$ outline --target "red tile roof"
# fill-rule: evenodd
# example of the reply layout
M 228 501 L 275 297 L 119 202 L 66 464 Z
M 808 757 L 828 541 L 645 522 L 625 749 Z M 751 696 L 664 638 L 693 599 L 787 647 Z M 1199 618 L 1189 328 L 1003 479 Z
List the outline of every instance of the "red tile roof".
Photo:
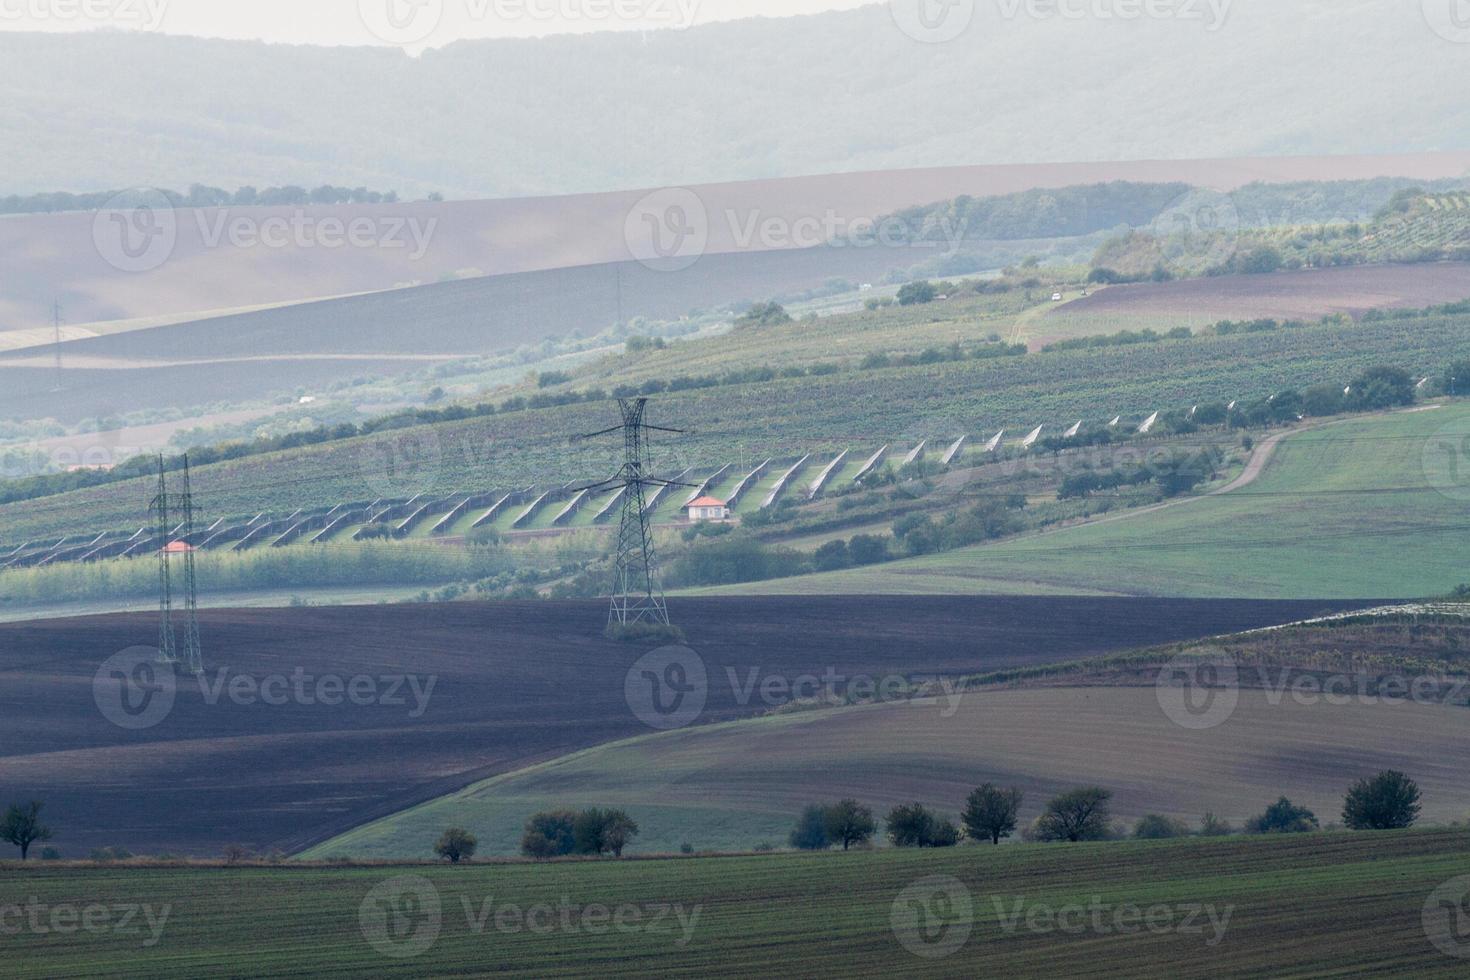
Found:
M 693 508 L 694 507 L 722 507 L 726 506 L 725 502 L 710 496 L 703 496 L 691 502 L 686 506 Z

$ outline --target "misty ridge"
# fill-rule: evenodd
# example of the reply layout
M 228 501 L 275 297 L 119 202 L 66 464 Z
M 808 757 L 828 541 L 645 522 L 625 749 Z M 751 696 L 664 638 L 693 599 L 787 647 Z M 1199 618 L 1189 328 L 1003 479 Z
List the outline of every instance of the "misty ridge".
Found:
M 126 186 L 339 184 L 396 189 L 407 196 L 494 197 L 560 194 L 819 173 L 991 163 L 1418 152 L 1463 148 L 1470 132 L 1470 106 L 1459 96 L 1468 73 L 1464 47 L 1438 36 L 1415 11 L 1384 3 L 1245 0 L 1166 4 L 1177 16 L 1135 19 L 1099 15 L 1110 3 L 1075 4 L 1089 16 L 1062 16 L 1046 3 L 982 0 L 965 35 L 947 44 L 922 44 L 901 32 L 885 5 L 775 21 L 755 19 L 689 29 L 457 43 L 413 57 L 395 48 L 325 48 L 123 33 L 0 35 L 0 195 Z

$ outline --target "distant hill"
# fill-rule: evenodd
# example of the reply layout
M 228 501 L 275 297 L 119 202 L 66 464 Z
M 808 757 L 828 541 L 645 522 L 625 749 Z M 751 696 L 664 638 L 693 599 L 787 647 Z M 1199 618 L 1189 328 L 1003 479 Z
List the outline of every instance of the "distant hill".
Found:
M 141 186 L 321 184 L 393 188 L 410 198 L 436 189 L 451 197 L 544 195 L 847 171 L 984 163 L 1409 152 L 1470 148 L 1470 105 L 1461 95 L 1465 49 L 1434 34 L 1416 5 L 1373 0 L 1236 0 L 1216 31 L 1204 20 L 1003 17 L 1002 5 L 980 4 L 970 29 L 949 44 L 920 44 L 899 30 L 885 5 L 781 20 L 753 19 L 691 29 L 458 43 L 415 58 L 388 48 L 324 48 L 121 33 L 0 35 L 0 170 L 3 194 Z

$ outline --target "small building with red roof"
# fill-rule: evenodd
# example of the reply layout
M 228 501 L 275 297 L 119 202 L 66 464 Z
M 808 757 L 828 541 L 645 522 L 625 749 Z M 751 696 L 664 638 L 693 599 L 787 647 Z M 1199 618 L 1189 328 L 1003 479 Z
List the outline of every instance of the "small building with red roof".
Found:
M 729 520 L 730 512 L 726 502 L 713 497 L 706 495 L 689 502 L 686 506 L 688 518 L 691 523 Z

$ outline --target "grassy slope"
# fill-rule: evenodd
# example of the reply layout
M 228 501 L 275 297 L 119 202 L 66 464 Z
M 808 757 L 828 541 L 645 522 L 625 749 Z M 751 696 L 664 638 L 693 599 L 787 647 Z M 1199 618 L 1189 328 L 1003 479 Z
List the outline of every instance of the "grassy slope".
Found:
M 1119 589 L 1137 594 L 1263 597 L 1414 597 L 1441 594 L 1470 576 L 1463 558 L 1470 550 L 1470 528 L 1465 522 L 1465 473 L 1427 472 L 1425 461 L 1447 426 L 1458 440 L 1470 431 L 1470 405 L 1454 403 L 1435 410 L 1350 419 L 1294 435 L 1283 441 L 1258 481 L 1231 494 L 1187 501 L 1166 509 L 1019 539 L 863 569 L 736 587 L 719 591 L 785 593 L 988 593 L 999 587 L 1028 592 Z M 1458 489 L 1454 496 L 1435 489 L 1447 483 Z
M 918 851 L 458 868 L 229 869 L 55 868 L 5 874 L 0 901 L 170 904 L 173 910 L 158 945 L 140 949 L 141 937 L 87 934 L 7 937 L 6 975 L 17 977 L 254 975 L 373 976 L 483 975 L 493 972 L 517 976 L 781 975 L 802 976 L 1167 976 L 1175 978 L 1355 975 L 1463 976 L 1464 964 L 1435 950 L 1421 919 L 1428 896 L 1470 863 L 1470 836 L 1464 830 L 1035 847 Z M 1210 946 L 1215 931 L 1120 934 L 1046 932 L 1002 929 L 999 912 L 1019 903 L 1025 908 L 1103 905 L 1105 924 L 1117 906 L 1208 904 L 1231 915 L 1222 941 Z M 359 911 L 374 887 L 402 873 L 420 875 L 436 890 L 444 914 L 437 942 L 417 959 L 390 960 L 364 941 Z M 893 921 L 904 889 L 931 875 L 953 876 L 969 894 L 972 908 L 930 906 L 941 918 L 935 939 L 967 920 L 973 929 L 957 953 L 921 960 L 903 947 Z M 677 905 L 700 913 L 685 944 L 679 931 L 593 934 L 576 928 L 582 908 L 623 903 Z M 488 899 L 493 913 L 507 905 L 571 907 L 573 930 L 471 931 L 465 908 L 479 912 Z
M 689 426 L 695 435 L 654 442 L 654 462 L 661 471 L 808 452 L 823 454 L 931 439 L 949 441 L 961 433 L 987 437 L 1002 426 L 1014 431 L 1124 413 L 1141 416 L 1161 407 L 1263 395 L 1287 386 L 1348 379 L 1365 366 L 1388 362 L 1426 373 L 1439 372 L 1455 357 L 1470 356 L 1464 318 L 1437 317 L 1416 321 L 1300 330 L 868 371 L 685 392 L 658 398 L 652 421 Z M 568 435 L 606 427 L 613 407 L 600 403 L 441 424 L 427 434 L 410 429 L 195 469 L 194 488 L 205 518 L 284 511 L 370 496 L 444 495 L 599 477 L 615 467 L 616 447 L 604 441 L 569 446 Z M 138 480 L 0 507 L 7 540 L 49 536 L 89 529 L 137 528 L 153 491 L 147 480 Z
M 1470 711 L 1423 705 L 1303 705 L 1286 698 L 1273 706 L 1265 691 L 1245 690 L 1235 714 L 1217 730 L 1185 731 L 1164 715 L 1153 687 L 1010 690 L 963 693 L 954 705 L 931 701 L 809 712 L 658 735 L 608 745 L 480 784 L 350 832 L 309 851 L 307 857 L 424 858 L 443 827 L 464 826 L 479 836 L 484 855 L 515 855 L 524 819 L 538 810 L 597 805 L 624 806 L 641 825 L 637 853 L 673 853 L 686 841 L 703 850 L 748 850 L 765 841 L 782 846 L 804 804 L 853 796 L 881 812 L 914 798 L 955 815 L 969 790 L 986 781 L 1022 786 L 1028 795 L 1022 818 L 1029 822 L 1047 798 L 1076 785 L 1101 785 L 1115 790 L 1115 816 L 1129 821 L 1156 811 L 1195 823 L 1208 810 L 1239 825 L 1285 791 L 1328 821 L 1336 818 L 1345 788 L 1358 777 L 1390 767 L 1410 770 L 1425 790 L 1425 819 L 1448 822 L 1470 813 L 1470 792 L 1455 761 L 1470 749 Z

